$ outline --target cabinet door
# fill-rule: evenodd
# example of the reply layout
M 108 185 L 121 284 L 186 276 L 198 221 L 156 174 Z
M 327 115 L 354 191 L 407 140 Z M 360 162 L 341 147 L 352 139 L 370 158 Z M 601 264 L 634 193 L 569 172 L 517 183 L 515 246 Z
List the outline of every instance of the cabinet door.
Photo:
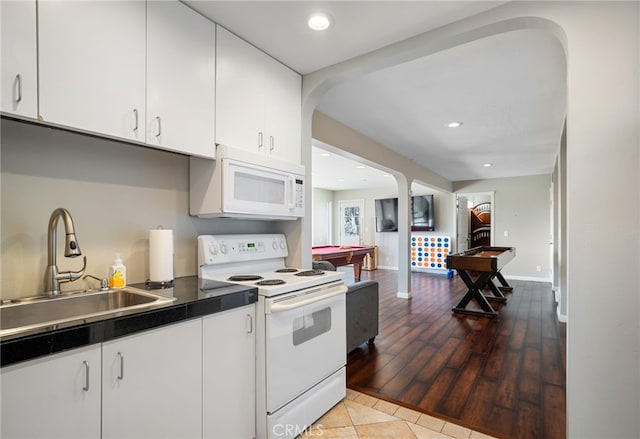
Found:
M 216 71 L 216 143 L 241 148 L 258 153 L 264 153 L 266 142 L 266 136 L 264 122 L 265 106 L 265 90 L 264 83 L 265 61 L 266 55 L 253 46 L 232 34 L 218 25 L 216 38 L 217 46 Z
M 102 438 L 200 438 L 202 434 L 201 387 L 202 368 L 201 341 L 201 320 L 197 319 L 126 337 L 103 344 L 103 381 Z
M 267 57 L 266 70 L 267 85 L 266 90 L 266 125 L 269 136 L 267 143 L 269 155 L 300 165 L 301 143 L 301 76 L 292 70 L 270 57 Z
M 4 112 L 36 119 L 37 115 L 37 78 L 36 74 L 37 64 L 36 39 L 36 7 L 35 0 L 27 0 L 23 1 L 0 1 L 1 33 L 1 82 L 0 92 L 1 100 L 1 110 Z
M 203 318 L 203 414 L 203 438 L 254 438 L 255 431 L 255 304 Z
M 101 350 L 99 345 L 86 347 L 3 368 L 1 372 L 1 438 L 100 438 L 101 382 Z
M 145 1 L 86 1 L 50 0 L 38 2 L 39 86 L 40 103 L 39 115 L 45 121 L 81 130 L 145 142 Z
M 214 116 L 215 96 L 215 24 L 178 1 L 147 1 L 147 143 L 167 149 L 194 155 L 213 158 L 215 154 Z

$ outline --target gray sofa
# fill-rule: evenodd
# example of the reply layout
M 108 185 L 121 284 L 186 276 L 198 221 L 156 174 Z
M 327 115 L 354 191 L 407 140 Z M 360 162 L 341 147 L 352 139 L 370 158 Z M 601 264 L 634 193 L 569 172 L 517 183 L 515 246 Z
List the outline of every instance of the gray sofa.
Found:
M 377 281 L 366 280 L 353 283 L 347 285 L 348 289 L 346 296 L 346 341 L 347 353 L 352 351 L 364 343 L 373 344 L 375 338 L 378 334 L 379 287 Z M 313 263 L 313 269 L 330 270 L 335 271 L 335 267 L 329 261 L 317 261 Z

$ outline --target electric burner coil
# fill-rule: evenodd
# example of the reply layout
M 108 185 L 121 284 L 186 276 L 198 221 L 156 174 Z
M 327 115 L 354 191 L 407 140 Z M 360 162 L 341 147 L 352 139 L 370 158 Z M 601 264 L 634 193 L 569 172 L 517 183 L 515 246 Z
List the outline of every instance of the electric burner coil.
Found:
M 263 279 L 263 277 L 258 275 L 232 275 L 234 276 L 230 276 L 227 280 L 232 281 L 253 281 Z
M 261 286 L 270 286 L 281 285 L 286 283 L 284 280 L 280 279 L 267 279 L 256 282 L 256 285 Z
M 304 277 L 309 276 L 313 276 L 324 275 L 325 273 L 324 271 L 317 269 L 310 269 L 312 270 L 307 270 L 296 273 L 295 276 L 302 276 Z
M 278 269 L 274 272 L 279 273 L 294 273 L 298 271 L 298 269 L 294 268 L 281 268 L 283 269 Z

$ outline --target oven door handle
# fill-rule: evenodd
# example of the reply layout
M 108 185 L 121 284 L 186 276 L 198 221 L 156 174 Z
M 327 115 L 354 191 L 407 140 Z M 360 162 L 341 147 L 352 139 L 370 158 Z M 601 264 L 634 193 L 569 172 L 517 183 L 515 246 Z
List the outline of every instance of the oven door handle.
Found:
M 280 302 L 271 303 L 267 308 L 266 312 L 267 314 L 281 312 L 297 308 L 331 298 L 346 293 L 347 289 L 346 285 L 343 284 L 333 287 L 320 294 L 310 294 L 311 297 L 305 299 L 299 296 L 288 300 L 284 300 Z

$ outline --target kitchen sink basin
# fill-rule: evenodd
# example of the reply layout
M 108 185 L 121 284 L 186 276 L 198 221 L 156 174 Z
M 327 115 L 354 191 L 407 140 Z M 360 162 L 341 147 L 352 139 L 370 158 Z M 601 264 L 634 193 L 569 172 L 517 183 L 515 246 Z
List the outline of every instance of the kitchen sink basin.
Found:
M 123 289 L 116 289 L 104 291 L 84 292 L 18 300 L 0 306 L 0 337 L 43 327 L 54 327 L 63 323 L 78 320 L 84 320 L 98 316 L 117 315 L 125 311 L 142 310 L 172 302 L 174 298 L 164 296 L 128 287 Z

